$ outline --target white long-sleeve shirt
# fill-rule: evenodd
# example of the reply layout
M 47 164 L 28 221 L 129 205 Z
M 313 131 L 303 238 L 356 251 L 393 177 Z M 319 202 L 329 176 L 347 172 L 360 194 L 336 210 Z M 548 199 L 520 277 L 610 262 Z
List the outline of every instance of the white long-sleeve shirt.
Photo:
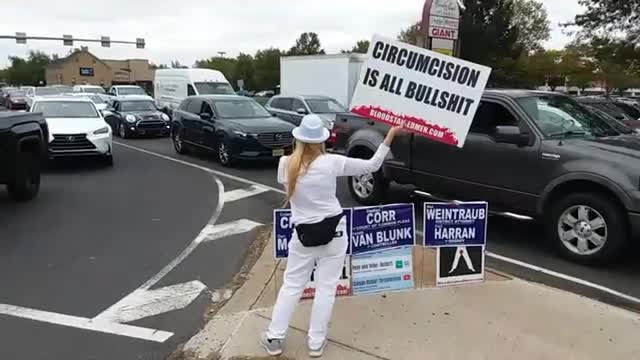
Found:
M 325 218 L 341 214 L 343 210 L 336 196 L 336 177 L 357 176 L 375 172 L 379 170 L 385 158 L 389 151 L 389 147 L 382 143 L 372 158 L 368 160 L 353 158 L 332 154 L 325 154 L 320 156 L 312 162 L 304 175 L 300 176 L 294 192 L 290 200 L 292 215 L 291 221 L 295 224 L 310 224 L 319 222 Z M 287 169 L 288 157 L 282 157 L 279 164 L 278 175 L 278 182 L 286 187 L 287 183 Z

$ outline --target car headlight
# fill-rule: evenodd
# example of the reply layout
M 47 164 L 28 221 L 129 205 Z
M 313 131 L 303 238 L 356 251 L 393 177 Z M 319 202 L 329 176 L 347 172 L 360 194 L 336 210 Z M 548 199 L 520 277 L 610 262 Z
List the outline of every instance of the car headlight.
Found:
M 169 116 L 163 113 L 161 116 L 164 121 L 168 121 L 170 120 Z
M 109 127 L 105 126 L 93 132 L 94 135 L 105 134 L 107 134 L 109 131 Z
M 132 123 L 136 121 L 136 117 L 132 115 L 126 115 L 125 118 L 126 121 Z
M 235 130 L 234 129 L 233 133 L 243 138 L 257 138 L 257 134 L 246 133 L 241 131 Z

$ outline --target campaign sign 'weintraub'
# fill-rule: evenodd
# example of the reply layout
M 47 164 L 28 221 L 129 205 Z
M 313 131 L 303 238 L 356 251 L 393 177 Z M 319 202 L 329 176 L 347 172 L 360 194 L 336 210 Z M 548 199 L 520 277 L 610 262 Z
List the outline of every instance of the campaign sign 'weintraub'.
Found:
M 459 202 L 455 203 L 424 203 L 424 236 L 423 245 L 427 247 L 462 246 L 473 245 L 486 245 L 486 239 L 488 208 L 488 202 Z
M 352 253 L 357 254 L 403 246 L 410 246 L 415 244 L 415 214 L 413 204 L 395 204 L 382 206 L 355 208 L 353 209 L 351 242 Z
M 274 209 L 273 225 L 274 247 L 274 258 L 288 258 L 288 245 L 293 236 L 294 226 L 290 221 L 291 211 L 287 209 Z M 346 216 L 347 224 L 347 239 L 350 240 L 351 234 L 352 209 L 344 209 L 344 215 Z M 347 246 L 347 254 L 350 254 L 351 247 Z M 337 233 L 336 236 L 342 236 L 342 234 Z
M 365 117 L 395 126 L 400 125 L 413 132 L 430 139 L 459 147 L 463 146 L 471 124 L 491 72 L 491 68 L 452 57 L 397 41 L 374 35 L 369 47 L 368 58 L 362 69 L 351 104 L 351 111 Z

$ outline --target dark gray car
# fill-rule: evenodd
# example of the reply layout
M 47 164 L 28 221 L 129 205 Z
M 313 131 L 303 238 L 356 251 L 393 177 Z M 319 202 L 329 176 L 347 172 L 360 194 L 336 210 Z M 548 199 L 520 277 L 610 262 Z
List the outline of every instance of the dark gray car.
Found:
M 297 126 L 299 125 L 303 117 L 308 114 L 318 114 L 325 122 L 326 127 L 331 129 L 337 115 L 350 113 L 345 107 L 334 99 L 326 96 L 287 96 L 279 95 L 273 97 L 265 104 L 265 108 L 274 116 L 276 116 Z
M 569 97 L 552 93 L 518 90 L 488 90 L 483 97 L 463 149 L 431 141 L 419 136 L 407 134 L 394 141 L 390 156 L 379 173 L 349 179 L 349 188 L 354 198 L 362 204 L 376 204 L 381 201 L 390 181 L 414 185 L 425 191 L 445 198 L 463 200 L 487 200 L 494 211 L 514 213 L 531 216 L 543 222 L 557 249 L 566 257 L 581 263 L 603 263 L 615 260 L 640 233 L 640 137 L 624 134 Z M 388 126 L 351 116 L 340 116 L 335 125 L 337 137 L 336 150 L 353 156 L 370 157 L 381 142 Z

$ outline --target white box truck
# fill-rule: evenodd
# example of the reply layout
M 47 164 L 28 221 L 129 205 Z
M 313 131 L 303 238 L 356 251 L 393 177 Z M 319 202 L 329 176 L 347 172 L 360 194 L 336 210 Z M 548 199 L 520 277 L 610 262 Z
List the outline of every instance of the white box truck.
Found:
M 362 66 L 367 57 L 363 54 L 339 54 L 333 55 L 288 56 L 281 57 L 280 68 L 280 76 L 281 94 L 286 96 L 303 95 L 321 95 L 333 98 L 345 106 L 349 106 L 359 77 Z
M 235 94 L 232 87 L 221 71 L 209 69 L 189 68 L 185 69 L 156 69 L 154 82 L 155 90 L 155 99 L 160 109 L 169 115 L 171 115 L 172 110 L 176 109 L 185 98 L 189 96 L 213 94 Z

